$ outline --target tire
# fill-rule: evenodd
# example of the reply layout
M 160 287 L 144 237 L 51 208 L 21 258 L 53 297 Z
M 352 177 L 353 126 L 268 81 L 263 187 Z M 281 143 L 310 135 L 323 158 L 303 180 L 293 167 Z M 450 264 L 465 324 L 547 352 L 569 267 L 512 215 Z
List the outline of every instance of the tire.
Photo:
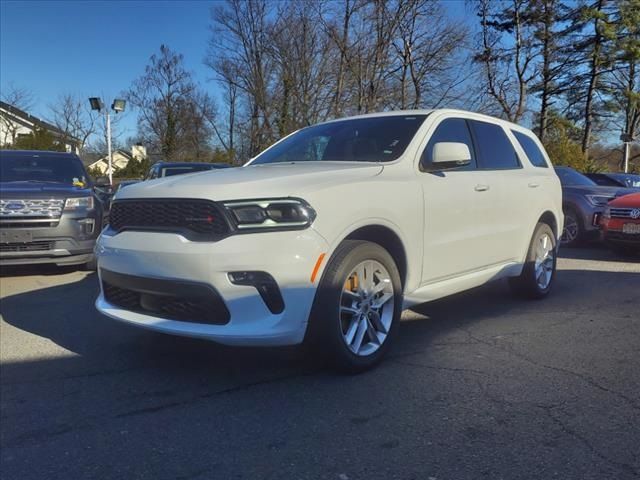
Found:
M 510 285 L 513 291 L 520 296 L 532 299 L 540 299 L 548 295 L 553 285 L 556 273 L 557 255 L 557 244 L 554 233 L 550 226 L 544 223 L 537 223 L 527 254 L 524 267 L 520 276 L 509 279 Z
M 584 228 L 579 214 L 572 208 L 566 208 L 564 212 L 565 218 L 561 240 L 561 246 L 574 247 L 578 246 L 582 243 L 584 235 Z
M 400 277 L 397 266 L 389 253 L 377 244 L 365 241 L 347 240 L 338 247 L 326 267 L 320 282 L 310 317 L 308 340 L 314 348 L 333 368 L 346 373 L 358 373 L 368 370 L 380 362 L 389 349 L 396 334 L 402 309 L 402 290 Z

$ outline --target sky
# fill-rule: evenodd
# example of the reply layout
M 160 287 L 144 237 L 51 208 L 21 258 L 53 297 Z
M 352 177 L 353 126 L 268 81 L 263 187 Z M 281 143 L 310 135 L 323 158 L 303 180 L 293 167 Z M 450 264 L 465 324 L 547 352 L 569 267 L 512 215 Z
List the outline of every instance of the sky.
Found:
M 49 107 L 62 93 L 73 93 L 85 96 L 101 96 L 106 102 L 116 97 L 143 73 L 150 56 L 163 44 L 184 55 L 185 65 L 204 88 L 217 97 L 216 83 L 211 80 L 211 73 L 203 64 L 209 38 L 210 11 L 214 1 L 95 1 L 14 1 L 0 0 L 0 88 L 4 89 L 10 84 L 30 90 L 34 95 L 34 107 L 29 113 L 47 119 Z M 122 139 L 135 134 L 136 113 L 129 110 L 119 124 Z M 451 15 L 463 19 L 465 12 L 463 1 L 448 0 L 443 2 Z

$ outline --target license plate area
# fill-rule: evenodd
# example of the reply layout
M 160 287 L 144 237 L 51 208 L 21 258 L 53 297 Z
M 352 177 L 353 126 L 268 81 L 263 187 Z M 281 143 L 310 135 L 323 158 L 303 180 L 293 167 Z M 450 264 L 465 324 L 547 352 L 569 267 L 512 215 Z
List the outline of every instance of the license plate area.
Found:
M 640 234 L 640 224 L 630 223 L 625 223 L 622 228 L 622 232 L 626 234 Z
M 0 231 L 0 243 L 29 243 L 33 241 L 32 233 L 27 231 Z

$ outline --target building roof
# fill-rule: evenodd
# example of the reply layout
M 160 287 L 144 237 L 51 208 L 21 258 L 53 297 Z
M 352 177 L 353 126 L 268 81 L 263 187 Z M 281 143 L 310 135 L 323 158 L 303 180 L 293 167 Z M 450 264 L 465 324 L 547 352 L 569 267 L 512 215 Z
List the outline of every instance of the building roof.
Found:
M 80 143 L 77 138 L 73 137 L 54 125 L 30 114 L 14 106 L 0 100 L 0 108 L 6 111 L 12 116 L 12 120 L 26 127 L 33 125 L 46 130 L 59 137 L 64 137 L 71 142 L 76 143 Z

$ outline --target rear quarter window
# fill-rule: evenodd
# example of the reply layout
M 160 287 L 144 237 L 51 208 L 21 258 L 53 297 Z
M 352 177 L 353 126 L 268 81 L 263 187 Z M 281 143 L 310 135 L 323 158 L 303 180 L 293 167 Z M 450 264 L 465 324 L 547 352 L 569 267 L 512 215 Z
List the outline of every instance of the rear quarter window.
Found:
M 523 133 L 514 130 L 510 130 L 516 138 L 518 142 L 525 152 L 529 160 L 534 167 L 548 168 L 548 165 L 544 155 L 534 140 L 529 136 Z

